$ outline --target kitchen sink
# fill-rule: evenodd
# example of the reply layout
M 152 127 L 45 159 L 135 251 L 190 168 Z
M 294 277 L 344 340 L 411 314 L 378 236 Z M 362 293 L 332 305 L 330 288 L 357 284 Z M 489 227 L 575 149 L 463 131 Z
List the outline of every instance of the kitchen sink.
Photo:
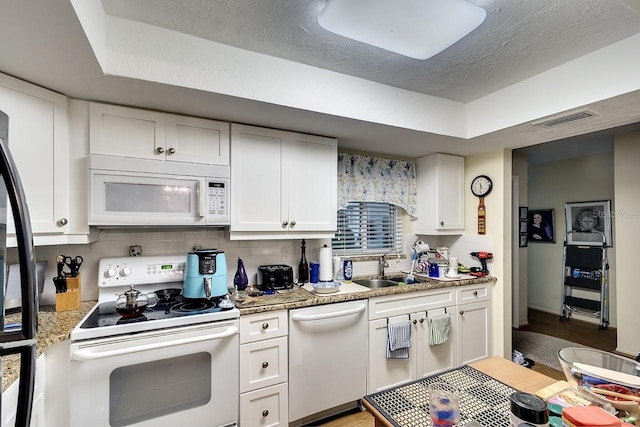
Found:
M 403 277 L 390 278 L 385 280 L 389 280 L 398 283 L 400 282 L 407 283 L 406 280 L 407 280 L 406 276 L 401 276 Z M 423 281 L 414 276 L 414 283 L 422 283 Z
M 354 283 L 370 288 L 382 288 L 394 286 L 398 286 L 398 282 L 392 280 L 384 279 L 365 279 L 361 280 L 354 281 Z

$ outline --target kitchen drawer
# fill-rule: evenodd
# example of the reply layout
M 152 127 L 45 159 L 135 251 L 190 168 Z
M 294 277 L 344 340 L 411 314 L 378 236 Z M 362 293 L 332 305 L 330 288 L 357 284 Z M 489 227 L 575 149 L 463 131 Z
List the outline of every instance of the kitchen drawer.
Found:
M 240 343 L 242 344 L 288 335 L 288 319 L 286 310 L 277 311 L 260 313 L 240 317 Z
M 281 337 L 273 339 L 240 345 L 240 393 L 254 390 L 259 388 L 273 385 L 287 381 L 288 377 L 287 337 Z
M 456 290 L 457 295 L 456 296 L 457 305 L 465 304 L 480 301 L 484 301 L 489 299 L 489 285 L 486 283 L 480 283 L 482 284 L 471 285 L 459 287 Z
M 385 318 L 421 311 L 455 305 L 455 292 L 454 288 L 441 288 L 420 292 L 414 292 L 397 295 L 393 295 L 369 298 L 369 320 Z
M 287 384 L 286 383 L 246 393 L 240 395 L 240 426 L 244 427 L 259 426 L 288 426 L 288 391 Z

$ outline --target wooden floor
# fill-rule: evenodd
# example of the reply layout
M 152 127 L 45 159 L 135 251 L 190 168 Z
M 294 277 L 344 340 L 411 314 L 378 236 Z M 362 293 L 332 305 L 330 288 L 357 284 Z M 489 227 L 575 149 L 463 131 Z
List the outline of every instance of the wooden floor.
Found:
M 616 329 L 610 327 L 605 330 L 599 330 L 598 325 L 572 318 L 567 321 L 560 321 L 559 315 L 529 309 L 528 314 L 528 325 L 524 330 L 545 334 L 609 352 L 615 352 L 617 335 Z M 341 416 L 317 425 L 324 427 L 374 427 L 375 421 L 367 411 L 357 412 Z M 565 379 L 563 373 L 543 365 L 537 364 L 531 369 L 559 380 Z
M 572 318 L 570 320 L 560 321 L 560 316 L 556 314 L 552 314 L 540 311 L 528 309 L 528 326 L 520 329 L 534 332 L 541 333 L 609 352 L 615 352 L 617 343 L 617 332 L 615 328 L 608 327 L 605 331 L 598 329 L 598 325 Z M 560 371 L 536 363 L 531 369 L 553 378 L 560 380 L 566 379 L 564 374 Z

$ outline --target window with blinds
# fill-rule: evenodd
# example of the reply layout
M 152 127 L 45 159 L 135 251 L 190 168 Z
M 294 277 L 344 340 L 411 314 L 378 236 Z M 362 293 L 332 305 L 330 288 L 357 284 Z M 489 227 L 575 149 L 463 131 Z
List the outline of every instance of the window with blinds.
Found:
M 346 208 L 338 211 L 337 232 L 332 241 L 333 250 L 338 254 L 353 252 L 361 253 L 372 252 L 377 253 L 401 250 L 402 220 L 400 208 L 392 204 L 367 202 L 349 202 Z

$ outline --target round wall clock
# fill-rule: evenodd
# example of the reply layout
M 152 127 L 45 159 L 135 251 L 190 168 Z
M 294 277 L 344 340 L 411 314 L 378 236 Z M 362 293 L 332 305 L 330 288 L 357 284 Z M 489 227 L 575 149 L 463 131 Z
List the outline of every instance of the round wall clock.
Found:
M 474 195 L 478 197 L 484 197 L 491 192 L 492 188 L 492 180 L 488 176 L 484 175 L 479 175 L 472 180 L 471 185 L 471 190 Z

